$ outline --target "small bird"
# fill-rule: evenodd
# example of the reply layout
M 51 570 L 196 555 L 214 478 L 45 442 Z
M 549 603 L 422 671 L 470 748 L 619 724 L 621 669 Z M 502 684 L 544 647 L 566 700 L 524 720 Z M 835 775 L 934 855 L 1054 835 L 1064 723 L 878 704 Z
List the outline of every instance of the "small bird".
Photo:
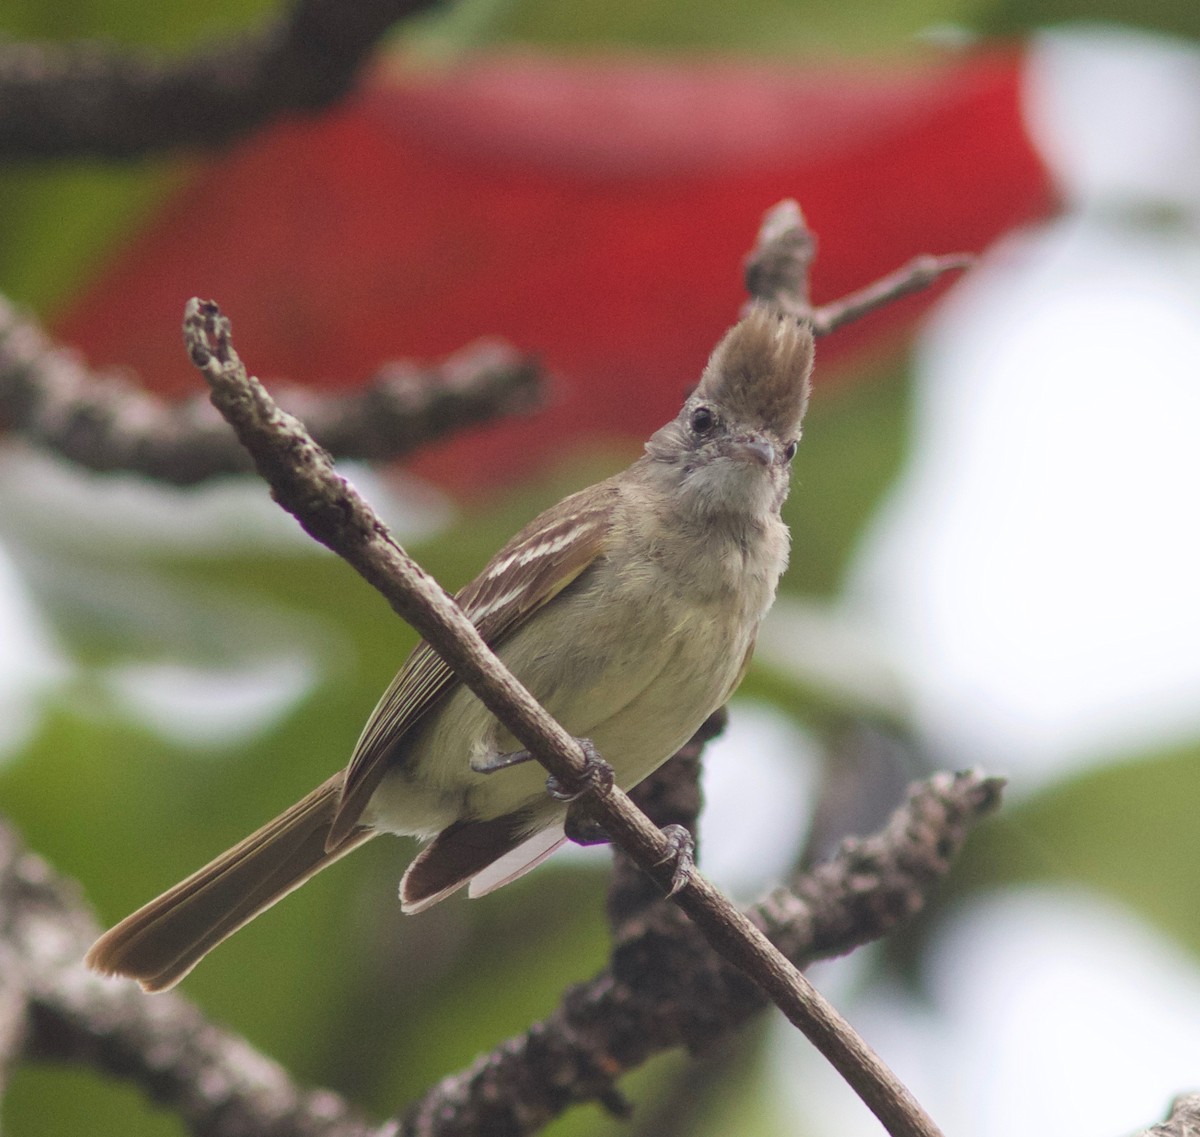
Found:
M 573 736 L 589 740 L 624 789 L 633 786 L 673 755 L 732 693 L 746 672 L 758 630 L 788 559 L 789 532 L 780 515 L 808 397 L 813 354 L 811 330 L 768 305 L 756 304 L 721 340 L 678 416 L 655 433 L 631 467 L 546 509 L 502 548 L 455 599 L 505 665 Z M 150 992 L 172 987 L 216 945 L 320 870 L 380 832 L 411 835 L 428 841 L 402 876 L 402 910 L 417 913 L 469 883 L 471 896 L 483 895 L 533 868 L 563 843 L 568 805 L 547 792 L 545 773 L 424 641 L 416 647 L 368 719 L 348 766 L 249 837 L 109 930 L 90 949 L 86 962 L 98 972 L 135 978 Z

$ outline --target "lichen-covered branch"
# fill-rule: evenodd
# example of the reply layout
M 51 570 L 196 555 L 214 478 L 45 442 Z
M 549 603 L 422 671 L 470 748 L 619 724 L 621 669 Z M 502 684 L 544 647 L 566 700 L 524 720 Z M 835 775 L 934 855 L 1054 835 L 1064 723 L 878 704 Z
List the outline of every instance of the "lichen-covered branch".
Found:
M 259 32 L 205 46 L 181 59 L 94 42 L 0 42 L 0 155 L 10 158 L 100 157 L 125 159 L 174 149 L 225 144 L 286 111 L 312 112 L 330 105 L 349 90 L 372 49 L 393 24 L 433 7 L 436 0 L 295 0 L 287 13 Z
M 1200 1093 L 1180 1095 L 1173 1103 L 1169 1116 L 1164 1122 L 1154 1125 L 1135 1137 L 1196 1137 L 1200 1132 Z
M 236 1036 L 209 1023 L 186 999 L 173 993 L 148 996 L 134 985 L 100 978 L 82 968 L 81 958 L 98 931 L 75 884 L 57 875 L 0 823 L 0 1026 L 0 1070 L 17 1059 L 51 1059 L 83 1063 L 136 1084 L 180 1116 L 199 1137 L 243 1137 L 266 1134 L 302 1137 L 385 1137 L 394 1127 L 369 1124 L 335 1093 L 298 1087 L 283 1069 Z M 532 1133 L 573 1104 L 595 1099 L 619 1111 L 618 1078 L 666 1048 L 704 1048 L 768 1005 L 760 990 L 709 948 L 699 930 L 663 899 L 624 921 L 609 968 L 569 991 L 554 1014 L 439 1084 L 407 1110 L 399 1130 L 414 1137 Z M 887 828 L 875 837 L 849 845 L 820 870 L 796 881 L 786 903 L 779 892 L 748 911 L 800 967 L 882 935 L 926 900 L 948 870 L 968 833 L 997 803 L 995 780 L 969 775 L 940 775 L 917 786 Z M 704 741 L 698 737 L 681 754 L 684 766 L 695 761 Z M 671 799 L 652 784 L 643 800 Z M 656 777 L 672 781 L 668 763 Z
M 767 998 L 738 968 L 714 953 L 699 930 L 671 904 L 660 901 L 639 918 L 625 921 L 609 967 L 592 980 L 569 990 L 553 1015 L 478 1060 L 470 1069 L 445 1079 L 406 1113 L 401 1133 L 408 1137 L 459 1137 L 484 1133 L 529 1134 L 578 1101 L 603 1100 L 619 1077 L 664 1050 L 681 1046 L 703 1050 L 767 1006 Z M 885 831 L 875 838 L 848 846 L 817 873 L 794 882 L 799 892 L 778 891 L 746 912 L 799 967 L 881 936 L 911 914 L 944 876 L 971 828 L 998 804 L 998 781 L 975 774 L 942 775 L 917 785 Z
M 172 402 L 157 397 L 120 373 L 91 372 L 75 353 L 52 344 L 36 323 L 0 298 L 0 430 L 16 434 L 81 466 L 95 471 L 135 473 L 162 483 L 182 486 L 253 470 L 248 454 L 206 398 Z M 400 362 L 388 363 L 368 382 L 354 391 L 324 394 L 301 388 L 285 389 L 282 401 L 303 415 L 318 443 L 338 458 L 382 462 L 406 456 L 418 447 L 466 427 L 510 414 L 527 412 L 541 401 L 544 376 L 537 362 L 497 341 L 478 341 L 438 365 L 426 367 Z
M 134 985 L 105 980 L 83 968 L 82 958 L 99 929 L 85 907 L 77 884 L 56 874 L 44 861 L 24 848 L 12 830 L 0 822 L 0 1027 L 0 1067 L 18 1059 L 67 1061 L 84 1064 L 139 1084 L 148 1095 L 172 1109 L 198 1137 L 246 1137 L 273 1134 L 305 1137 L 381 1137 L 377 1127 L 369 1126 L 335 1094 L 298 1088 L 285 1070 L 241 1039 L 209 1023 L 189 1001 L 173 994 L 149 999 Z

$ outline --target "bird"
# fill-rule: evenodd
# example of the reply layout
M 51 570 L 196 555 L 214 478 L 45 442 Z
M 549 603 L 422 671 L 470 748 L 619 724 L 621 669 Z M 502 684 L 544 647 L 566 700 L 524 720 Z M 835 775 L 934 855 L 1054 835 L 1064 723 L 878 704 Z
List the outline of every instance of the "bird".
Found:
M 758 301 L 721 338 L 677 416 L 650 436 L 641 455 L 624 471 L 561 500 L 520 530 L 454 598 L 498 657 L 562 725 L 609 765 L 620 788 L 630 789 L 675 753 L 734 691 L 747 670 L 758 630 L 787 564 L 791 537 L 781 516 L 811 385 L 813 338 L 808 324 Z M 403 912 L 418 913 L 463 887 L 479 897 L 525 874 L 566 840 L 567 803 L 547 790 L 545 773 L 424 640 L 412 652 L 366 722 L 347 766 L 267 824 L 100 936 L 85 959 L 99 973 L 136 979 L 149 992 L 173 987 L 214 947 L 323 868 L 382 832 L 414 836 L 425 842 L 399 884 Z

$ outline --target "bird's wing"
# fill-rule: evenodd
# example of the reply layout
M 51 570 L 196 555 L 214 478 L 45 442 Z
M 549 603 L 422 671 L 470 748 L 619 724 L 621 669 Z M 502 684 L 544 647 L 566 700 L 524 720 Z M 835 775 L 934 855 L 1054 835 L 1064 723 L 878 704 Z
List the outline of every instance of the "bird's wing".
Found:
M 578 577 L 605 552 L 617 489 L 611 482 L 568 497 L 536 518 L 496 553 L 475 579 L 454 597 L 489 646 L 494 648 Z M 334 845 L 353 829 L 387 769 L 399 758 L 398 746 L 412 729 L 458 682 L 451 669 L 424 640 L 415 649 L 380 700 L 366 724 L 348 766 L 328 841 Z

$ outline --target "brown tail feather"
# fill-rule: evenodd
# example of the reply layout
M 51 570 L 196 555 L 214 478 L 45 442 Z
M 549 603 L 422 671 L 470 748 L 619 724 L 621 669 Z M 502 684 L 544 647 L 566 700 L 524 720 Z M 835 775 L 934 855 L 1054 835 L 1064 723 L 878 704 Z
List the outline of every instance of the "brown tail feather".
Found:
M 432 906 L 465 884 L 478 873 L 521 844 L 529 836 L 529 820 L 518 812 L 490 820 L 468 820 L 455 822 L 442 831 L 410 864 L 401 881 L 400 894 L 403 911 L 412 914 Z
M 374 830 L 362 826 L 351 830 L 333 849 L 325 851 L 326 836 L 333 817 L 342 779 L 339 773 L 269 823 L 176 886 L 138 910 L 102 936 L 89 951 L 85 962 L 99 972 L 136 978 L 149 992 L 167 989 L 183 978 L 212 948 L 327 865 L 374 835 Z

